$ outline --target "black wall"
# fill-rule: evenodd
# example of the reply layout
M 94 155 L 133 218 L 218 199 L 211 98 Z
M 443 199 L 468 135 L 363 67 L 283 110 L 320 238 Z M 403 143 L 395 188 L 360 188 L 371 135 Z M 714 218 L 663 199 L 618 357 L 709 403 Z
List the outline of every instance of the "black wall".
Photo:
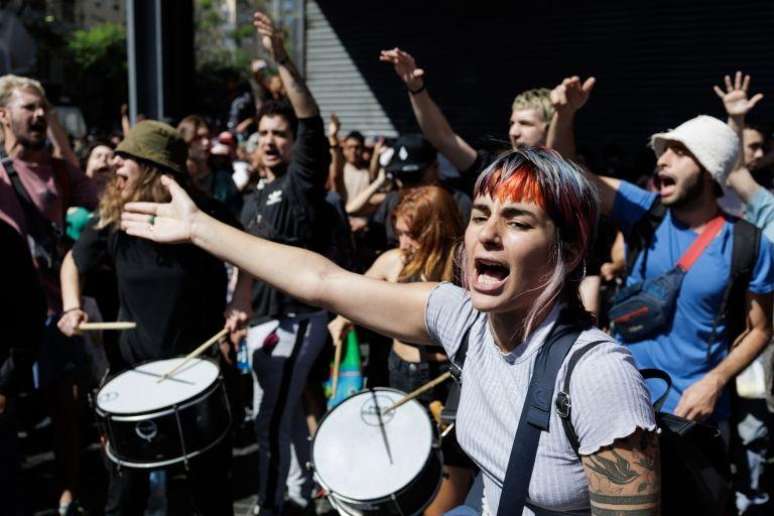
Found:
M 553 1 L 494 2 L 487 0 L 425 1 L 397 0 L 386 2 L 343 0 L 318 0 L 321 8 L 399 131 L 417 130 L 402 86 L 391 67 L 378 62 L 378 50 L 398 46 L 414 54 L 420 67 L 427 71 L 427 87 L 456 130 L 472 143 L 481 144 L 494 138 L 505 140 L 513 95 L 525 89 L 542 86 L 553 87 L 567 75 L 596 76 L 598 81 L 591 99 L 578 118 L 578 144 L 600 150 L 612 144 L 621 145 L 629 157 L 650 155 L 644 150 L 649 134 L 674 126 L 701 112 L 723 117 L 722 105 L 711 86 L 722 83 L 722 76 L 740 69 L 753 75 L 752 91 L 771 94 L 756 107 L 755 118 L 774 121 L 774 65 L 770 56 L 774 45 L 774 2 L 755 0 L 702 0 L 632 2 L 607 0 L 565 2 Z

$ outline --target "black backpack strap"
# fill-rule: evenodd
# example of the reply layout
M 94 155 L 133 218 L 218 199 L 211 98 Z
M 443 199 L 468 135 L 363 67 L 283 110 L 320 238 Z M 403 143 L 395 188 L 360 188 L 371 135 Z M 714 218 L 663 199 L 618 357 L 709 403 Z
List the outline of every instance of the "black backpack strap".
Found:
M 576 351 L 570 356 L 561 391 L 557 394 L 556 403 L 557 412 L 561 418 L 565 433 L 573 449 L 578 454 L 580 443 L 577 435 L 571 422 L 572 404 L 570 393 L 570 382 L 572 373 L 575 367 L 581 358 L 599 344 L 609 341 L 592 341 Z
M 579 451 L 580 443 L 571 421 L 572 407 L 572 402 L 570 394 L 570 383 L 572 374 L 576 365 L 584 355 L 598 345 L 609 341 L 595 341 L 585 345 L 573 353 L 570 357 L 564 379 L 562 389 L 557 395 L 556 405 L 557 411 L 560 416 L 565 433 L 576 455 L 580 456 Z M 639 371 L 644 380 L 653 379 L 657 379 L 661 380 L 666 384 L 666 388 L 662 394 L 653 404 L 655 412 L 660 412 L 666 400 L 667 395 L 672 386 L 672 380 L 668 373 L 659 369 L 643 369 Z
M 457 384 L 461 383 L 462 379 L 462 370 L 465 362 L 469 344 L 469 338 L 470 332 L 475 321 L 464 332 L 458 349 L 452 358 L 450 356 L 450 372 Z
M 666 208 L 659 199 L 656 199 L 651 206 L 646 214 L 634 225 L 625 239 L 627 248 L 626 255 L 627 274 L 631 274 L 635 262 L 641 251 L 646 252 L 646 258 L 643 262 L 643 269 L 647 258 L 647 251 L 649 247 L 656 230 L 663 220 L 666 214 Z
M 499 516 L 521 515 L 527 502 L 529 486 L 534 466 L 541 431 L 549 431 L 549 425 L 554 388 L 558 372 L 568 353 L 582 331 L 580 327 L 573 323 L 563 324 L 565 313 L 563 311 L 537 356 L 532 375 L 511 451 L 497 514 Z
M 713 325 L 711 341 L 715 339 L 716 326 L 720 318 L 726 318 L 728 335 L 731 341 L 744 330 L 746 303 L 728 303 L 733 300 L 744 300 L 759 253 L 762 230 L 746 220 L 738 219 L 734 221 L 731 265 L 728 283 L 724 292 L 720 308 Z

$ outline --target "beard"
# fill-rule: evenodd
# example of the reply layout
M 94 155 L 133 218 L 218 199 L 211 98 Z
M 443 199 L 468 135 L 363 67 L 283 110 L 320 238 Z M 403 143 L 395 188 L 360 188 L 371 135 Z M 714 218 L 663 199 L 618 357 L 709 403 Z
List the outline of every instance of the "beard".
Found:
M 663 202 L 664 205 L 674 208 L 687 208 L 692 206 L 697 203 L 702 196 L 707 185 L 707 183 L 704 179 L 704 171 L 700 174 L 698 174 L 692 179 L 684 185 L 683 190 L 675 199 L 667 202 Z
M 40 150 L 44 148 L 46 144 L 46 134 L 47 126 L 45 122 L 34 124 L 28 124 L 25 128 L 23 123 L 18 122 L 12 119 L 11 121 L 10 128 L 17 141 L 23 148 L 31 150 Z M 37 130 L 43 135 L 40 137 L 35 137 L 31 135 L 33 129 Z

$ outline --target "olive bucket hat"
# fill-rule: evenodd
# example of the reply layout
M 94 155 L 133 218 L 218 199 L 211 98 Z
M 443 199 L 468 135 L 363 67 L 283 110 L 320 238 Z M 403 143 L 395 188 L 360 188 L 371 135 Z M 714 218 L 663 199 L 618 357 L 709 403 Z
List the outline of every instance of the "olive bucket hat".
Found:
M 170 125 L 155 120 L 145 120 L 134 126 L 125 136 L 116 149 L 116 153 L 148 162 L 169 170 L 177 174 L 185 174 L 188 151 L 188 147 L 179 132 Z

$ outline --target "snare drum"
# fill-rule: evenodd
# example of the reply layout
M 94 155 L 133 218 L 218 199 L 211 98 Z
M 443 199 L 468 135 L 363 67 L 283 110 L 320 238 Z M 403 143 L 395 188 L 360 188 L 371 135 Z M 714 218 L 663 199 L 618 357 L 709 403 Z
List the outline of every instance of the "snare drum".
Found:
M 230 408 L 218 365 L 209 359 L 192 359 L 171 377 L 159 382 L 162 376 L 182 362 L 184 357 L 145 363 L 116 375 L 101 388 L 96 398 L 96 412 L 104 421 L 108 439 L 106 453 L 111 460 L 119 465 L 132 468 L 151 469 L 183 463 L 218 444 L 228 433 L 231 422 Z
M 440 484 L 442 473 L 442 458 L 432 423 L 424 407 L 413 400 L 386 414 L 381 414 L 385 409 L 404 397 L 405 393 L 393 389 L 377 388 L 358 393 L 344 400 L 322 419 L 312 444 L 312 466 L 316 480 L 326 489 L 332 505 L 342 513 L 351 515 L 372 514 L 389 514 L 406 515 L 419 513 L 433 500 Z

